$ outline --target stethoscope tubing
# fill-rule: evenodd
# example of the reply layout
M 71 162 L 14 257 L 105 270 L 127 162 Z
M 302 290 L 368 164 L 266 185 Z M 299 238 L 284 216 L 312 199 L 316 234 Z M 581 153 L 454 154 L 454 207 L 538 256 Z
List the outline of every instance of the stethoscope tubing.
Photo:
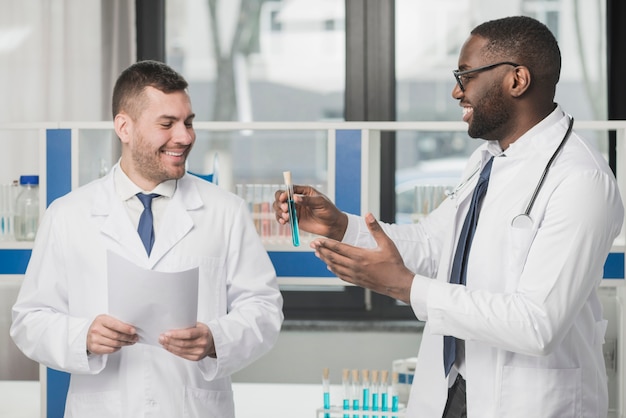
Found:
M 549 170 L 553 162 L 567 141 L 572 131 L 574 122 L 574 118 L 570 116 L 569 121 L 569 125 L 567 130 L 564 136 L 559 145 L 553 154 L 548 162 L 536 187 L 525 211 L 522 215 L 517 216 L 525 216 L 530 217 L 530 213 L 534 204 L 538 194 L 542 187 Z
M 512 226 L 520 228 L 531 228 L 533 222 L 530 213 L 537 197 L 545 181 L 545 179 L 554 161 L 567 141 L 573 129 L 574 118 L 570 116 L 569 119 L 569 126 L 563 138 L 552 155 L 547 163 L 528 204 L 525 211 L 514 217 L 512 221 Z M 453 199 L 459 191 L 467 185 L 470 181 L 480 170 L 480 164 L 466 180 L 462 182 L 456 187 L 454 191 L 446 194 Z

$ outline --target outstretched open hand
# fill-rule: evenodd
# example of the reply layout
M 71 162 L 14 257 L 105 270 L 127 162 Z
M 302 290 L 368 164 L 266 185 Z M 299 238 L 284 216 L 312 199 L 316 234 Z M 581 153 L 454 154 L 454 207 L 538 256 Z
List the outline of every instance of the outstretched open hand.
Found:
M 377 248 L 369 249 L 356 247 L 330 239 L 319 238 L 312 242 L 311 246 L 315 251 L 316 256 L 326 263 L 329 269 L 341 279 L 345 281 L 397 299 L 410 304 L 410 290 L 414 275 L 405 265 L 397 248 L 393 242 L 385 233 L 370 212 L 365 218 L 368 227 L 377 244 Z

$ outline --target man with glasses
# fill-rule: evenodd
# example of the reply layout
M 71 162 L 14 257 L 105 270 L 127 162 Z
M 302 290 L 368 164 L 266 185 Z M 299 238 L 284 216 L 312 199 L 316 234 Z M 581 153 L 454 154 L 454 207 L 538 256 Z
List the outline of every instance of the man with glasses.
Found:
M 408 303 L 425 325 L 407 411 L 407 417 L 559 417 L 606 417 L 608 412 L 608 387 L 602 348 L 606 326 L 598 293 L 607 256 L 622 226 L 624 209 L 615 179 L 603 156 L 572 129 L 573 120 L 553 101 L 562 63 L 557 41 L 546 26 L 529 17 L 507 17 L 478 25 L 461 48 L 452 96 L 459 101 L 470 137 L 486 140 L 471 156 L 458 187 L 436 210 L 416 225 L 391 225 L 378 223 L 370 213 L 363 218 L 343 213 L 313 187 L 294 186 L 300 228 L 325 237 L 311 243 L 317 256 L 341 279 Z M 278 222 L 288 222 L 286 194 L 278 190 L 274 204 Z

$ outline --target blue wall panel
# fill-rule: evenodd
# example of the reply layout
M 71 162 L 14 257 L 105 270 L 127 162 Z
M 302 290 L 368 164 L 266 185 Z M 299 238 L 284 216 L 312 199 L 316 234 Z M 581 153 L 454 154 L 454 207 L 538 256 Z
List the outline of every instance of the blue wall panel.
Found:
M 604 273 L 603 277 L 606 279 L 625 279 L 625 260 L 624 253 L 610 253 L 607 258 L 604 268 Z
M 362 153 L 361 146 L 361 130 L 336 130 L 336 157 L 335 200 L 336 205 L 343 211 L 355 214 L 360 214 L 361 208 L 361 158 Z
M 47 129 L 46 154 L 47 168 L 46 172 L 47 178 L 47 194 L 46 198 L 48 206 L 55 199 L 68 193 L 71 191 L 71 130 L 67 129 Z M 47 372 L 47 418 L 62 418 L 64 414 L 66 396 L 69 384 L 70 375 L 64 372 L 48 369 Z
M 69 386 L 70 375 L 67 373 L 48 368 L 47 371 L 47 392 L 46 396 L 47 404 L 47 418 L 63 418 L 67 393 Z
M 71 191 L 71 130 L 67 129 L 47 129 L 46 155 L 47 167 L 46 173 L 47 177 L 47 202 L 48 206 L 55 199 L 68 193 Z
M 0 251 L 0 274 L 24 274 L 30 258 L 31 253 L 31 249 L 8 249 Z
M 326 264 L 316 257 L 313 252 L 268 252 L 269 255 L 279 277 L 337 277 L 327 269 Z

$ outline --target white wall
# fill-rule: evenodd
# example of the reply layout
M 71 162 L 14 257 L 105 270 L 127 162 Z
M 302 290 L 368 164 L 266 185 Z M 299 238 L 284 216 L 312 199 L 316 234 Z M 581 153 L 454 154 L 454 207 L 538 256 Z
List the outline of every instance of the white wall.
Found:
M 392 360 L 416 357 L 421 339 L 421 333 L 417 331 L 386 332 L 382 331 L 348 331 L 340 329 L 336 331 L 328 330 L 321 331 L 293 330 L 282 331 L 274 348 L 265 356 L 233 376 L 233 382 L 298 383 L 320 383 L 323 367 L 329 367 L 331 384 L 340 384 L 342 369 L 392 370 Z

